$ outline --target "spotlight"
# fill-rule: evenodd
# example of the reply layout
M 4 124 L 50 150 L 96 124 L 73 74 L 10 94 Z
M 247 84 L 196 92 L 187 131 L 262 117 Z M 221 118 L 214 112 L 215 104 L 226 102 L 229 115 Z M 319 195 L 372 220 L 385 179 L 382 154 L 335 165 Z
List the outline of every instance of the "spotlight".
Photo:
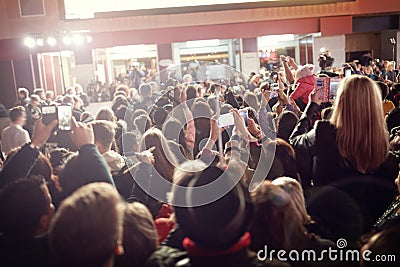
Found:
M 74 43 L 74 44 L 78 46 L 83 44 L 84 40 L 84 38 L 80 35 L 74 35 L 72 39 Z
M 66 45 L 70 45 L 72 41 L 71 39 L 72 38 L 68 36 L 64 36 L 63 39 L 63 43 Z
M 41 38 L 40 38 L 36 40 L 36 45 L 40 47 L 44 46 L 44 40 Z
M 47 44 L 50 46 L 54 46 L 58 43 L 57 42 L 56 38 L 52 37 L 48 37 L 47 40 Z
M 24 42 L 25 46 L 30 47 L 28 48 L 32 48 L 35 47 L 36 43 L 35 39 L 31 37 L 26 37 L 28 38 L 25 38 Z
M 92 43 L 93 39 L 91 36 L 86 36 L 86 41 L 88 44 Z
M 326 52 L 326 48 L 322 47 L 321 49 L 320 47 L 320 53 L 325 53 Z

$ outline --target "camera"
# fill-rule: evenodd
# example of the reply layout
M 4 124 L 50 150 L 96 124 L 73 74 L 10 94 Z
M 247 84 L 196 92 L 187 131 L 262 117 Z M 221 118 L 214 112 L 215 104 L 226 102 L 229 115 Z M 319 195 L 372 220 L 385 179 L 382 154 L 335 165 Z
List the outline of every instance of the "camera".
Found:
M 47 125 L 49 124 L 54 120 L 58 120 L 58 130 L 63 131 L 70 131 L 72 126 L 72 107 L 69 105 L 51 105 L 47 106 L 43 106 L 41 111 L 42 113 L 42 120 L 43 124 Z

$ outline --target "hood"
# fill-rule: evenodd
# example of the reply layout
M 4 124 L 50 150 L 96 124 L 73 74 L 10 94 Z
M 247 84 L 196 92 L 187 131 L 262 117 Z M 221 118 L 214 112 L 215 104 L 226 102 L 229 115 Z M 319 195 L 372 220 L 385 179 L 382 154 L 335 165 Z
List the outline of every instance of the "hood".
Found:
M 109 151 L 102 154 L 102 155 L 110 168 L 111 172 L 116 172 L 121 170 L 125 165 L 125 161 L 121 155 L 116 152 L 112 150 Z
M 309 76 L 304 77 L 298 80 L 297 83 L 304 83 L 314 86 L 315 82 L 315 77 L 313 75 L 309 75 Z

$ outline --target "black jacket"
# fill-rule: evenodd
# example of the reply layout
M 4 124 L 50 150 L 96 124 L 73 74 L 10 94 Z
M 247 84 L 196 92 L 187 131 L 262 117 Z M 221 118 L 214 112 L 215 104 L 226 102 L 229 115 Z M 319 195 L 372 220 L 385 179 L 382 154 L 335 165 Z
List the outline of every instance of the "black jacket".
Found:
M 291 145 L 295 148 L 298 168 L 302 179 L 304 189 L 311 188 L 311 182 L 315 187 L 332 186 L 345 193 L 355 201 L 359 208 L 362 215 L 363 230 L 366 231 L 371 227 L 373 222 L 379 217 L 394 198 L 397 191 L 394 182 L 398 172 L 398 167 L 393 157 L 389 156 L 385 162 L 373 173 L 368 175 L 362 174 L 352 167 L 344 166 L 336 144 L 336 127 L 327 121 L 317 121 L 312 129 L 312 123 L 313 115 L 317 112 L 319 108 L 317 104 L 311 103 L 306 109 L 290 138 Z M 330 213 L 336 213 L 331 210 Z

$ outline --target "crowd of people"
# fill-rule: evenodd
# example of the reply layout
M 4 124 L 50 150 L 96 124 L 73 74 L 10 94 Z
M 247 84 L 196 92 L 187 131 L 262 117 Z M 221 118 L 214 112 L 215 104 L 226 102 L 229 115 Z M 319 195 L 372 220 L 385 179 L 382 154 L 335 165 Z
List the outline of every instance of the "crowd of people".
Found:
M 298 66 L 291 57 L 281 56 L 282 70 L 265 75 L 253 74 L 246 85 L 233 79 L 230 85 L 208 81 L 193 81 L 189 74 L 182 81 L 168 80 L 164 85 L 154 82 L 116 85 L 111 107 L 102 107 L 95 115 L 85 110 L 89 100 L 80 85 L 68 88 L 64 96 L 54 97 L 54 93 L 40 89 L 30 94 L 27 89 L 20 88 L 18 104 L 9 110 L 0 107 L 1 144 L 0 201 L 0 266 L 94 266 L 99 267 L 160 266 L 398 266 L 400 233 L 399 165 L 400 161 L 400 85 L 389 78 L 390 68 L 375 78 L 354 68 L 351 75 L 342 79 L 334 100 L 324 103 L 320 91 L 315 85 L 315 76 L 328 76 L 329 68 L 317 75 L 312 65 Z M 66 105 L 71 107 L 70 131 L 59 130 L 57 117 L 49 119 L 42 107 Z M 301 255 L 311 250 L 318 254 L 316 258 L 283 258 L 279 251 L 295 251 Z M 321 256 L 329 249 L 342 250 L 342 256 L 334 259 Z M 357 251 L 360 256 L 351 260 L 342 257 L 348 251 Z M 377 262 L 375 257 L 384 255 L 391 259 L 385 262 Z M 231 123 L 221 121 L 223 114 L 231 117 Z M 266 258 L 266 249 L 276 253 Z M 345 246 L 337 240 L 345 240 Z

